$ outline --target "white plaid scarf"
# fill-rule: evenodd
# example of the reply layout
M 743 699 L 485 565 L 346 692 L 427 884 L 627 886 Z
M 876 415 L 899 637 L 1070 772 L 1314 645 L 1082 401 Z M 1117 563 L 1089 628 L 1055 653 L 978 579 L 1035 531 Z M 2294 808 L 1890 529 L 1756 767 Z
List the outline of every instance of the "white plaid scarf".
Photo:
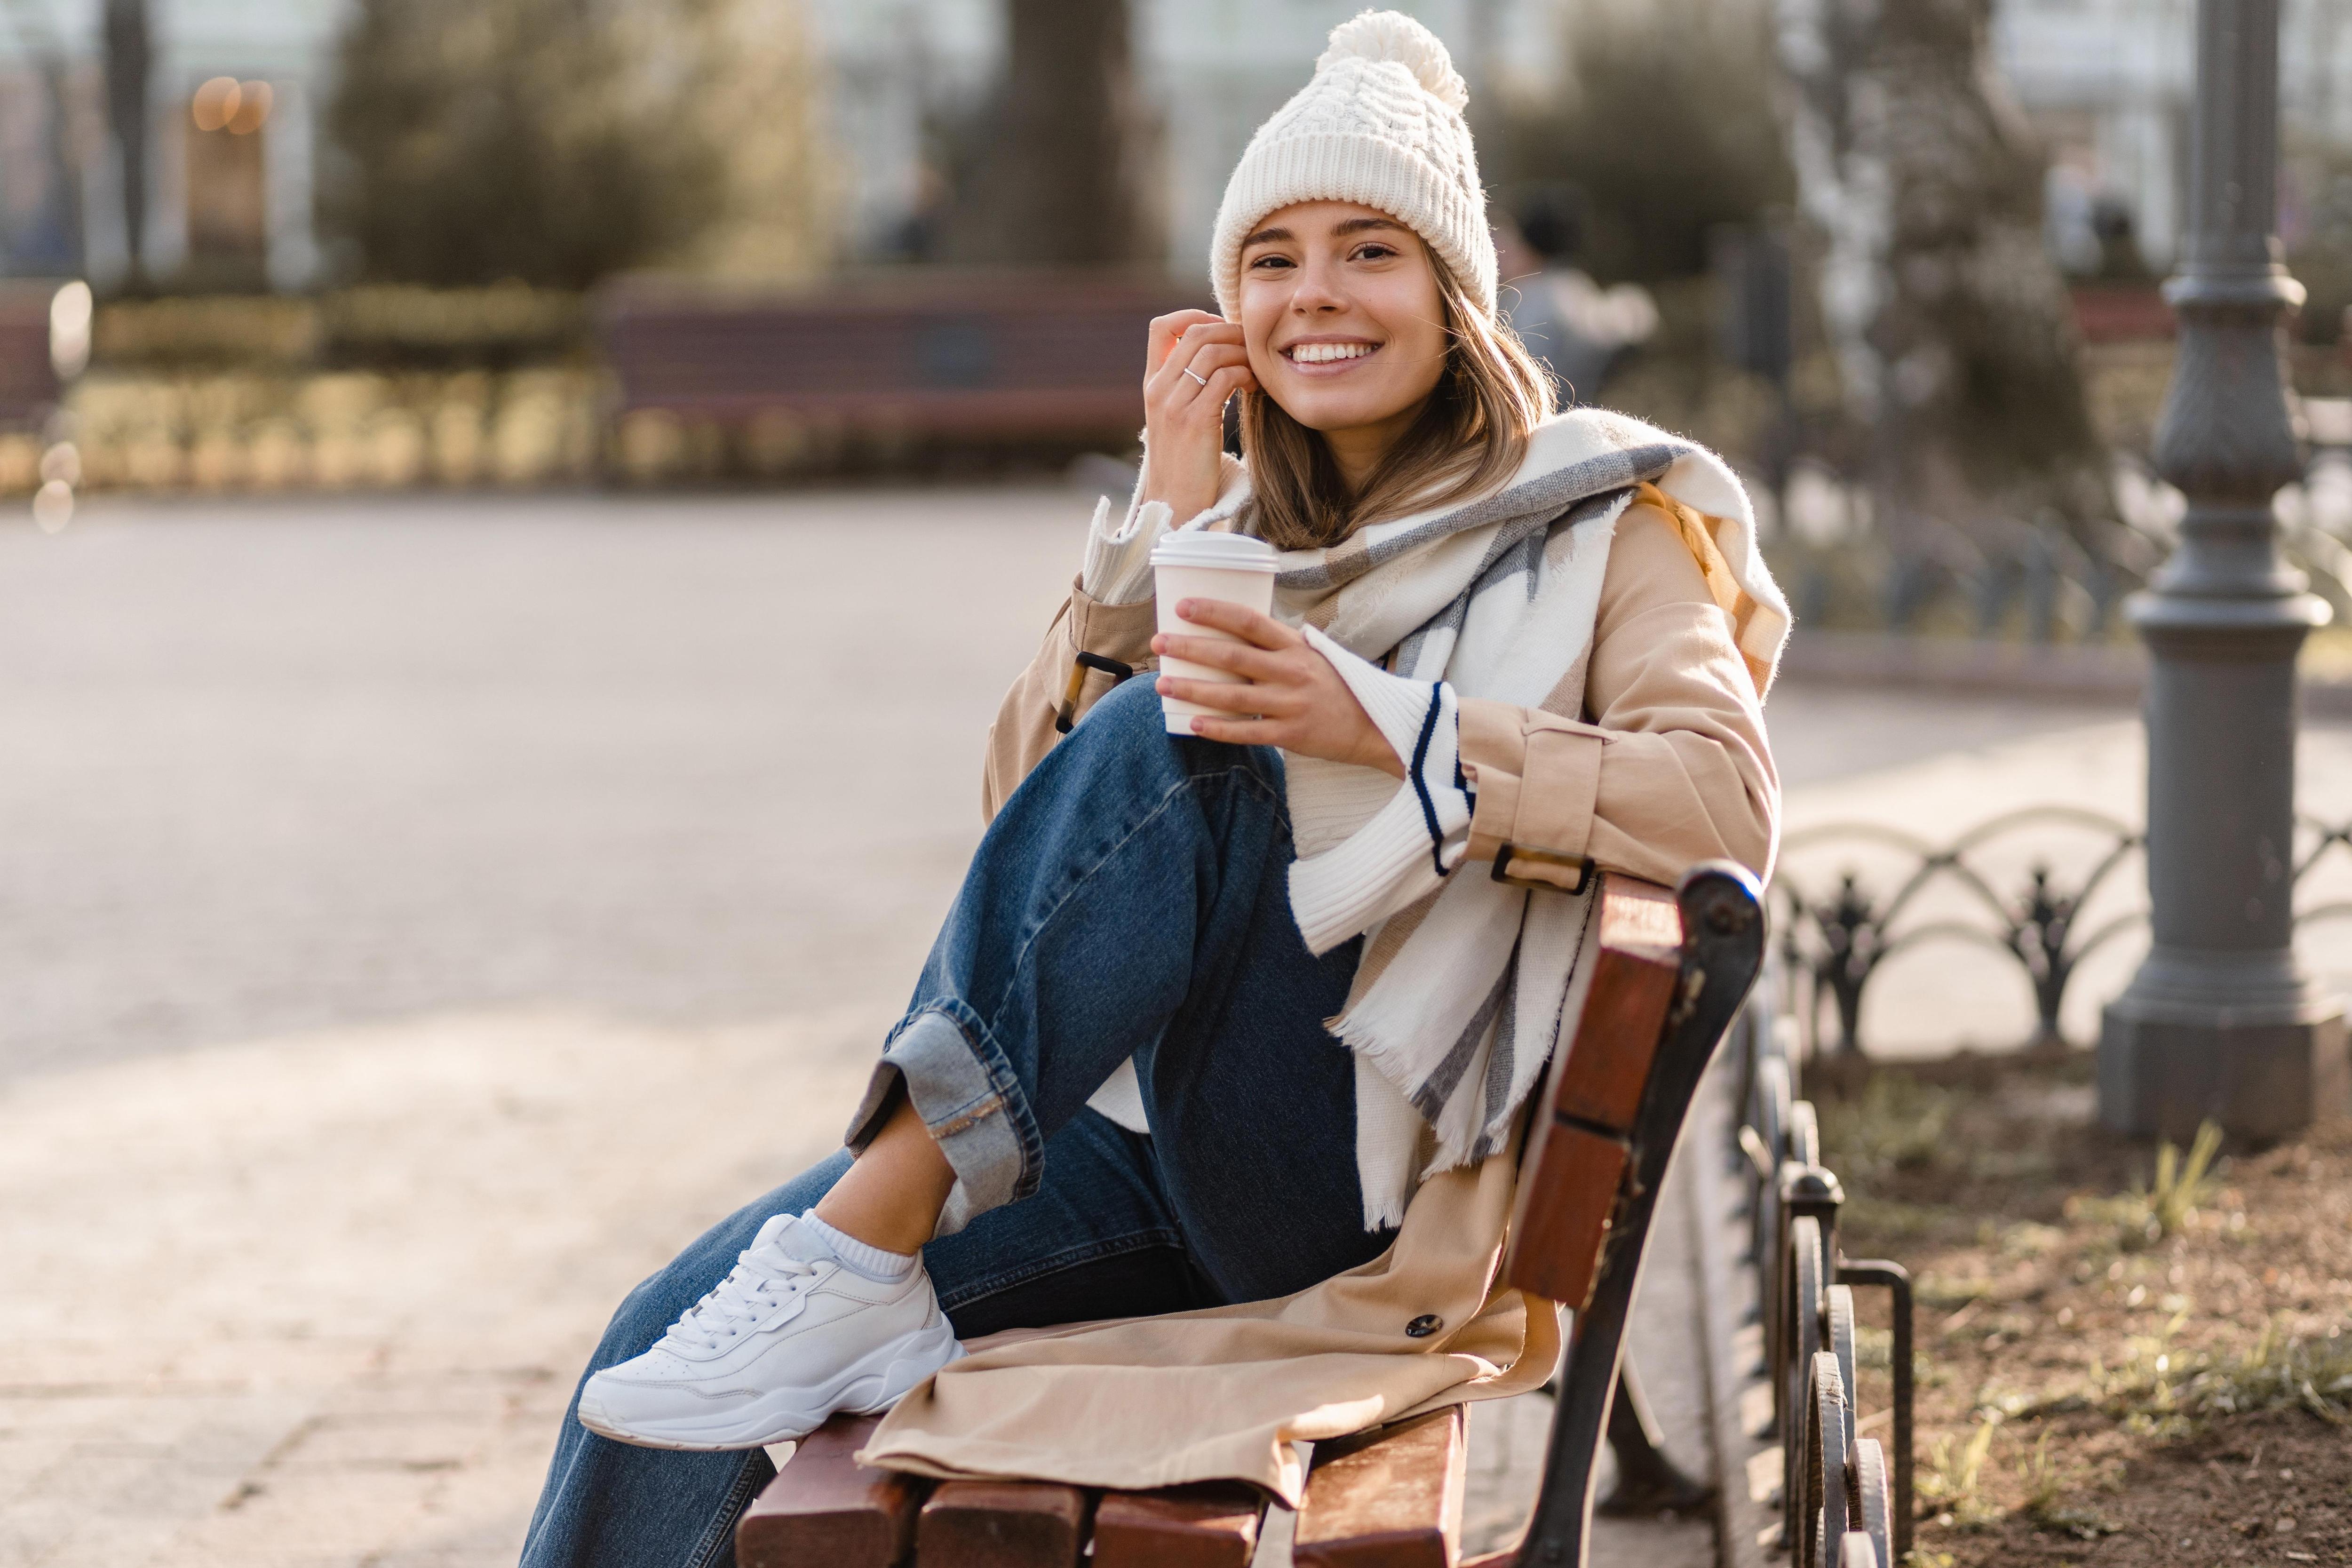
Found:
M 1718 521 L 1713 536 L 1733 576 L 1759 609 L 1742 629 L 1742 653 L 1769 668 L 1789 623 L 1786 605 L 1758 553 L 1751 508 L 1738 479 L 1712 452 L 1626 416 L 1581 407 L 1554 416 L 1534 432 L 1526 461 L 1507 484 L 1477 500 L 1369 526 L 1331 548 L 1284 552 L 1276 610 L 1327 651 L 1409 765 L 1404 785 L 1374 770 L 1286 754 L 1289 801 L 1298 857 L 1290 872 L 1293 907 L 1309 947 L 1319 953 L 1361 933 L 1365 947 L 1345 1011 L 1329 1026 L 1356 1057 L 1358 1155 L 1368 1229 L 1397 1224 L 1418 1181 L 1499 1149 L 1556 1042 L 1590 899 L 1454 873 L 1464 857 L 1470 807 L 1456 754 L 1455 693 L 1581 718 L 1584 677 L 1614 522 L 1643 481 Z

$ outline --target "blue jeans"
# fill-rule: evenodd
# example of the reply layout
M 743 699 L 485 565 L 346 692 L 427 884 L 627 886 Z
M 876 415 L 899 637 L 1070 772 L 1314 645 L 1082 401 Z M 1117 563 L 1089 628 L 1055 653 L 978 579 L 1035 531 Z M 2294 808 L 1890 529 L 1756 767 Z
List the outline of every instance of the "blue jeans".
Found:
M 1149 679 L 1116 689 L 1037 767 L 991 824 L 850 1131 L 858 1147 L 898 1092 L 907 1094 L 957 1171 L 957 1193 L 923 1260 L 959 1335 L 1262 1300 L 1298 1290 L 1379 1256 L 1393 1233 L 1366 1231 L 1354 1160 L 1353 1063 L 1321 1024 L 1340 1010 L 1356 964 L 1355 943 L 1317 960 L 1306 951 L 1287 906 L 1286 870 L 1293 857 L 1277 752 L 1166 735 Z M 693 1454 L 630 1447 L 586 1432 L 569 1411 L 522 1555 L 527 1568 L 700 1568 L 732 1563 L 734 1522 L 774 1471 L 763 1452 Z M 725 1274 L 767 1217 L 813 1206 L 850 1164 L 845 1150 L 722 1221 L 624 1300 L 586 1371 L 637 1356 Z M 1132 1055 L 1153 1135 L 1129 1132 L 1084 1105 L 1114 1068 Z

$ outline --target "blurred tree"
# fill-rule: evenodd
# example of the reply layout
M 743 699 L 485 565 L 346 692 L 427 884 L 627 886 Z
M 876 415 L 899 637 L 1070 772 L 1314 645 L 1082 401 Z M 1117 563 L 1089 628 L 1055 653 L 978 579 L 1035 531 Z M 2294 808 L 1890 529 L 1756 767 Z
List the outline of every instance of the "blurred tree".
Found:
M 2294 323 L 2294 335 L 2305 343 L 2325 344 L 2341 342 L 2352 306 L 2352 147 L 2291 133 L 2285 148 L 2283 201 L 2292 222 L 2286 258 L 2291 271 L 2306 289 L 2306 299 Z
M 794 0 L 360 0 L 341 43 L 341 86 L 328 117 L 336 162 L 322 183 L 321 219 L 362 279 L 456 286 L 509 279 L 574 289 L 626 268 L 666 263 L 760 277 L 802 273 L 820 260 L 824 244 L 808 53 Z
M 107 0 L 103 16 L 104 68 L 108 118 L 115 149 L 129 279 L 134 287 L 143 280 L 145 254 L 144 236 L 148 192 L 149 95 L 152 57 L 148 0 Z
M 47 8 L 27 5 L 25 0 L 5 0 L 0 9 L 29 73 L 38 84 L 42 101 L 29 112 L 30 129 L 39 143 L 39 174 L 5 191 L 6 202 L 0 204 L 0 273 L 26 272 L 34 276 L 80 273 L 84 268 L 84 218 L 81 203 L 83 162 L 72 119 L 72 52 Z
M 654 118 L 667 132 L 716 153 L 717 176 L 700 227 L 662 259 L 707 275 L 777 282 L 821 270 L 832 256 L 835 189 L 819 125 L 824 70 L 806 27 L 802 0 L 642 0 L 632 16 L 636 54 L 652 80 L 667 84 Z
M 1769 73 L 1758 68 L 1770 52 L 1768 21 L 1761 0 L 1620 0 L 1576 9 L 1567 37 L 1569 86 L 1557 102 L 1501 106 L 1499 149 L 1488 176 L 1523 198 L 1513 203 L 1531 243 L 1549 254 L 1568 254 L 1600 281 L 1654 282 L 1706 272 L 1709 229 L 1721 223 L 1749 223 L 1792 198 L 1792 185 Z
M 2104 462 L 2084 398 L 2070 300 L 2042 240 L 2043 155 L 2016 110 L 2001 95 L 1988 56 L 1990 0 L 1908 0 L 1903 5 L 1820 5 L 1783 4 L 1779 52 L 1794 87 L 1791 144 L 1803 212 L 1825 244 L 1818 276 L 1821 306 L 1852 410 L 1871 434 L 1874 515 L 1897 561 L 1969 573 L 1983 553 L 2011 554 L 2020 528 L 2061 520 L 2078 542 L 2100 554 L 2111 514 Z
M 1006 0 L 1008 48 L 1005 71 L 973 130 L 980 153 L 948 221 L 946 253 L 952 259 L 1000 265 L 1092 266 L 1156 260 L 1164 254 L 1160 217 L 1150 193 L 1151 129 L 1135 80 L 1128 0 Z

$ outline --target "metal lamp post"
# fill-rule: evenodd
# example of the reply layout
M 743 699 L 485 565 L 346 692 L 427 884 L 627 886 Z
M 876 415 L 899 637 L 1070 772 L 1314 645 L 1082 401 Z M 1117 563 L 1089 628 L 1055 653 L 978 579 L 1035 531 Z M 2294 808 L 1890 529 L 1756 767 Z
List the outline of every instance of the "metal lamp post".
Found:
M 2189 499 L 2178 551 L 2128 610 L 2153 658 L 2145 715 L 2148 740 L 2148 864 L 2154 947 L 2125 993 L 2106 1009 L 2097 1064 L 2100 1120 L 2115 1131 L 2184 1138 L 2207 1116 L 2242 1137 L 2278 1137 L 2346 1103 L 2345 1013 L 2300 967 L 2293 948 L 2294 773 L 2297 699 L 2294 660 L 2306 634 L 2327 612 L 2278 553 L 2271 498 L 2302 470 L 2282 351 L 2283 318 L 2304 296 L 2283 265 L 2275 227 L 2279 0 L 2200 0 L 2189 231 L 2181 267 L 2165 290 L 2180 320 L 2178 355 L 2155 442 L 2158 469 Z

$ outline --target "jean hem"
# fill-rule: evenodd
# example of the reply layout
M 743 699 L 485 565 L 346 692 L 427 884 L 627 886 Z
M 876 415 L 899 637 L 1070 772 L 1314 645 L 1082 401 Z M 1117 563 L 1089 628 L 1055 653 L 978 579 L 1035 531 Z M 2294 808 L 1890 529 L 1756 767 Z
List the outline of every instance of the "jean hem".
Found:
M 852 1120 L 847 1145 L 859 1152 L 879 1131 L 879 1121 L 896 1085 L 903 1081 L 909 1100 L 950 1166 L 956 1179 L 934 1235 L 954 1235 L 978 1215 L 1031 1194 L 1039 1184 L 1043 1145 L 1011 1065 L 975 1026 L 936 1005 L 912 1014 L 895 1031 Z

